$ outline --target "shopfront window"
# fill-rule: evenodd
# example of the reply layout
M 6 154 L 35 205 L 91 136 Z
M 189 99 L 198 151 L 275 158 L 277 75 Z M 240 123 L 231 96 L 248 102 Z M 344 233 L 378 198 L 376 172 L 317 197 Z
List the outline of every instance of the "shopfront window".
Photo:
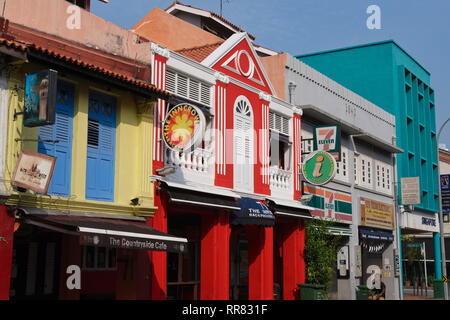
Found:
M 117 267 L 117 263 L 116 259 L 117 255 L 116 249 L 111 248 L 88 246 L 83 246 L 83 270 L 115 270 Z

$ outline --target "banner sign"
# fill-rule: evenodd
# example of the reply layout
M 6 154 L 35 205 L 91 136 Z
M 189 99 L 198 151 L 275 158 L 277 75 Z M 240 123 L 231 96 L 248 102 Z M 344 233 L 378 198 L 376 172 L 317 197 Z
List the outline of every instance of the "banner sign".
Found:
M 394 229 L 394 206 L 390 204 L 385 203 L 363 198 L 360 199 L 361 209 L 361 225 L 392 230 Z
M 420 190 L 420 177 L 405 177 L 407 178 L 402 177 L 401 180 L 401 194 L 402 204 L 405 205 L 412 205 L 417 204 L 417 205 L 421 203 Z
M 197 146 L 197 144 L 201 142 L 204 134 L 205 124 L 205 119 L 202 111 L 198 107 L 188 104 L 179 104 L 173 108 L 167 113 L 163 128 L 163 138 L 167 146 L 171 149 L 177 151 L 185 151 Z
M 11 181 L 11 184 L 16 186 L 34 191 L 43 194 L 47 194 L 51 180 L 56 160 L 56 158 L 54 157 L 39 153 L 22 150 Z
M 336 171 L 336 159 L 327 152 L 321 151 L 317 151 L 308 155 L 304 162 L 302 166 L 302 170 L 303 176 L 306 181 L 314 185 L 323 185 L 327 183 L 335 177 Z
M 441 187 L 442 207 L 442 212 L 445 214 L 450 213 L 450 174 L 440 175 Z
M 330 126 L 319 126 L 314 128 L 313 137 L 313 151 L 325 151 L 331 154 L 336 160 L 336 161 L 340 161 L 340 153 L 341 149 L 340 138 L 340 125 L 334 125 Z
M 32 74 L 26 76 L 25 94 L 24 113 L 23 125 L 27 127 L 34 127 L 54 124 L 55 119 L 57 84 L 57 71 L 49 70 L 51 69 Z

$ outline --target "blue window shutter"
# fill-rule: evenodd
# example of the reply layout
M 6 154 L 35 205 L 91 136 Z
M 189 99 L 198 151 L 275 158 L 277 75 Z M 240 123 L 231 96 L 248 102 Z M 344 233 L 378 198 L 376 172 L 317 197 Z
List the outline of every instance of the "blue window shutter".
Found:
M 46 142 L 38 142 L 38 152 L 50 155 L 56 157 L 56 161 L 54 170 L 48 193 L 54 195 L 69 197 L 71 192 L 71 174 L 72 152 L 73 126 L 74 92 L 74 88 L 72 84 L 62 81 L 58 81 L 55 125 L 45 126 L 39 128 L 39 140 L 58 140 L 58 143 Z
M 88 130 L 87 153 L 86 184 L 86 199 L 104 201 L 114 201 L 115 156 L 116 107 L 116 101 L 114 97 L 92 91 L 91 90 L 89 98 Z

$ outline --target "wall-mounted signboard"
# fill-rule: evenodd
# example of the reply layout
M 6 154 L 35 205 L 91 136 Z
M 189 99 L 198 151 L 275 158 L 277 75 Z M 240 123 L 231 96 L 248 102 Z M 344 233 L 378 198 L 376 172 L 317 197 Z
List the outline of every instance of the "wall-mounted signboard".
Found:
M 450 174 L 440 175 L 441 187 L 442 207 L 442 212 L 445 214 L 450 213 Z
M 57 84 L 57 71 L 48 69 L 32 74 L 26 75 L 26 78 L 24 112 L 23 124 L 27 127 L 34 127 L 54 124 L 55 119 Z
M 385 203 L 364 198 L 360 198 L 361 212 L 361 225 L 392 230 L 394 229 L 394 206 L 390 204 Z
M 401 180 L 401 200 L 403 205 L 417 205 L 421 203 L 420 190 L 420 177 L 402 177 Z
M 39 153 L 23 150 L 21 153 L 12 178 L 11 184 L 23 188 L 43 194 L 47 194 L 48 189 L 50 184 L 55 164 L 57 158 Z
M 197 107 L 190 104 L 179 104 L 171 109 L 166 116 L 163 127 L 163 138 L 166 144 L 170 149 L 178 151 L 185 151 L 197 146 L 202 140 L 204 134 L 205 124 L 206 121 L 202 111 Z

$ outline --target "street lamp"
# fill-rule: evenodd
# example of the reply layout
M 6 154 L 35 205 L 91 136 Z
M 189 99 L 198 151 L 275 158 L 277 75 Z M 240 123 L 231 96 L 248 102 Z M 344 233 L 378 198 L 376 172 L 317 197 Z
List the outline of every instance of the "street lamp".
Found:
M 450 120 L 449 117 L 443 124 L 440 128 L 437 135 L 437 144 L 436 149 L 437 147 L 438 169 L 439 192 L 439 208 L 440 232 L 441 254 L 441 267 L 443 275 L 447 275 L 446 268 L 445 244 L 444 231 L 443 221 L 442 204 L 441 185 L 440 178 L 439 155 L 439 140 L 441 132 L 444 127 Z M 444 283 L 444 299 L 448 301 L 448 290 L 447 283 Z

